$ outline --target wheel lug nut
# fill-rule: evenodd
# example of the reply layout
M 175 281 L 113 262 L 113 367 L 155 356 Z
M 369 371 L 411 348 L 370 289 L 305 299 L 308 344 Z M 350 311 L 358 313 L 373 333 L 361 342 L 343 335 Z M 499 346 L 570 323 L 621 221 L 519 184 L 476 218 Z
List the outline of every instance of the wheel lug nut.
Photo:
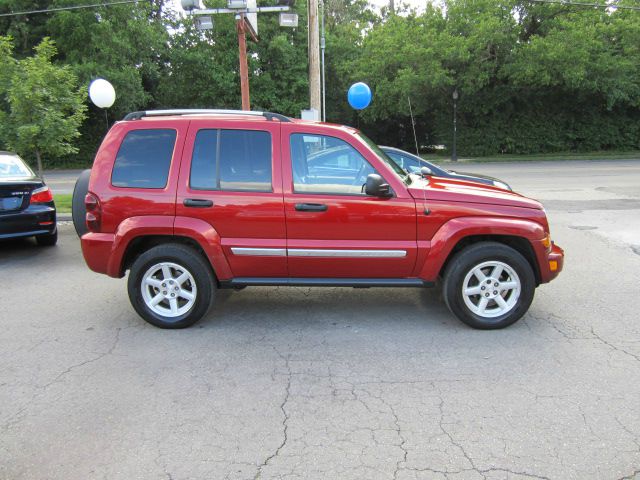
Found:
M 499 283 L 497 282 L 493 285 L 496 287 L 500 286 L 499 285 Z
M 483 286 L 482 285 L 481 290 L 485 290 L 486 288 L 487 287 Z
M 489 297 L 489 293 L 485 293 L 485 297 Z
M 163 293 L 162 291 L 163 295 L 167 295 L 167 291 L 163 291 Z
M 172 292 L 171 297 L 175 297 L 175 294 L 173 293 Z
M 493 293 L 494 295 L 498 295 L 496 294 L 499 292 L 495 291 Z
M 487 284 L 490 284 L 491 282 L 491 280 L 487 280 Z
M 162 287 L 166 287 L 166 283 L 162 283 Z

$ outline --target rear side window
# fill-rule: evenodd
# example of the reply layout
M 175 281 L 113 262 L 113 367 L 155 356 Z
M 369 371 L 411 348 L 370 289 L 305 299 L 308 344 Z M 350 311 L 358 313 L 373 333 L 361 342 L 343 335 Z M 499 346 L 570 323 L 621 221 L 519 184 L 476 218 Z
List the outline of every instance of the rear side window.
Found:
M 244 191 L 255 191 L 268 192 L 272 191 L 272 175 L 271 136 L 269 132 L 250 130 L 221 130 L 206 129 L 198 131 L 194 144 L 190 176 L 190 185 L 192 189 L 211 190 Z
M 171 129 L 150 129 L 148 130 L 137 130 L 131 131 L 126 135 L 118 152 L 114 165 L 112 175 L 112 185 L 117 187 L 161 189 L 166 187 L 172 157 L 176 139 L 176 131 Z

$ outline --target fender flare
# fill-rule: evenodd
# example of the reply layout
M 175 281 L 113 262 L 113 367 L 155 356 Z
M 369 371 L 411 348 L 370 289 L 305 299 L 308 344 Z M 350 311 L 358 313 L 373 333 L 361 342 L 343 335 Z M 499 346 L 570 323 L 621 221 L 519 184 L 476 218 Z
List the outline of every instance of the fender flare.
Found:
M 477 217 L 458 217 L 443 224 L 431 239 L 429 253 L 419 275 L 421 279 L 428 281 L 435 281 L 443 265 L 459 241 L 466 237 L 480 235 L 500 235 L 518 237 L 528 240 L 535 252 L 535 247 L 545 236 L 544 226 L 534 221 L 512 218 L 502 218 L 479 216 Z
M 216 276 L 219 281 L 227 280 L 233 277 L 232 272 L 222 248 L 221 239 L 218 233 L 212 225 L 203 220 L 191 217 L 176 216 L 174 223 L 174 235 L 189 238 L 195 240 L 200 246 L 204 252 L 213 268 Z
M 130 217 L 122 221 L 118 226 L 114 235 L 111 252 L 107 266 L 107 275 L 114 277 L 123 277 L 122 265 L 126 251 L 129 245 L 134 239 L 145 236 L 163 235 L 168 236 L 173 235 L 173 216 L 138 216 Z
M 220 237 L 215 229 L 205 221 L 188 217 L 158 216 L 137 216 L 127 218 L 119 224 L 113 238 L 112 248 L 107 267 L 107 275 L 114 277 L 122 277 L 123 261 L 129 245 L 137 238 L 148 236 L 166 236 L 183 237 L 195 241 L 200 247 L 211 264 L 218 279 L 224 280 L 232 277 L 232 273 L 221 246 Z

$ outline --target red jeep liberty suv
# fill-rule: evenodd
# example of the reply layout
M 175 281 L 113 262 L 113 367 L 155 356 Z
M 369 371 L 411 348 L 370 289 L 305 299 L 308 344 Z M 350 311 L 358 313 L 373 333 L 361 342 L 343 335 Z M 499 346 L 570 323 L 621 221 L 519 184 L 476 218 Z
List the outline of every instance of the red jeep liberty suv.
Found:
M 122 278 L 129 269 L 128 292 L 133 308 L 147 321 L 161 328 L 187 328 L 206 314 L 214 302 L 216 289 L 271 285 L 284 286 L 413 287 L 432 286 L 441 278 L 445 303 L 458 318 L 470 326 L 483 329 L 503 328 L 517 321 L 530 307 L 536 286 L 554 279 L 563 267 L 563 251 L 552 242 L 543 205 L 516 193 L 490 186 L 405 172 L 371 141 L 352 127 L 297 120 L 273 113 L 214 110 L 169 110 L 131 113 L 111 128 L 99 149 L 90 173 L 79 179 L 74 197 L 85 197 L 86 223 L 81 240 L 84 259 L 93 271 Z

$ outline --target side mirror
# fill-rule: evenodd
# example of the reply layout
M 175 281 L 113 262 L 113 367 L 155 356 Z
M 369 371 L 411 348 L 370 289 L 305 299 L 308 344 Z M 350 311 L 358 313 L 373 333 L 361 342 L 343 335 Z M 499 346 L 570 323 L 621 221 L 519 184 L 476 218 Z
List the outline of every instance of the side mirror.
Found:
M 421 166 L 420 172 L 421 176 L 425 177 L 429 176 L 433 176 L 433 172 L 432 171 L 429 167 L 423 166 L 422 168 Z
M 385 183 L 383 178 L 377 174 L 369 174 L 366 181 L 365 188 L 365 192 L 367 195 L 381 197 L 388 197 L 392 196 L 391 189 L 389 184 Z

